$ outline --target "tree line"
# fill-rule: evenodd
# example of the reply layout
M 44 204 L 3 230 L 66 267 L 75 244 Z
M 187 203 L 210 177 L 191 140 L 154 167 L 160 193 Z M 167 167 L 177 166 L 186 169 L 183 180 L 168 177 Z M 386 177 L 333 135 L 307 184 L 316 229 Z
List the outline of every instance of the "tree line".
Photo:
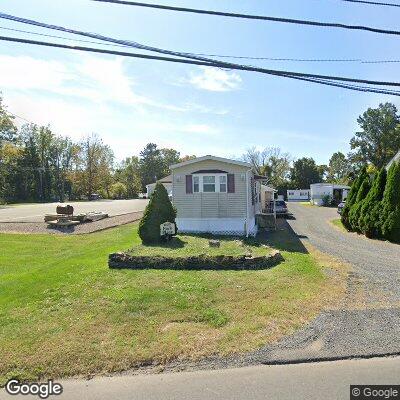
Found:
M 138 156 L 129 157 L 120 162 L 116 162 L 112 149 L 96 134 L 89 135 L 78 141 L 55 134 L 49 126 L 39 126 L 30 122 L 17 129 L 14 118 L 7 110 L 0 96 L 0 201 L 7 202 L 63 201 L 87 198 L 96 193 L 105 198 L 134 198 L 146 190 L 146 185 L 170 174 L 169 165 L 196 157 L 192 155 L 181 156 L 180 152 L 171 148 L 160 148 L 154 143 L 148 143 Z M 312 183 L 327 182 L 351 185 L 364 166 L 372 175 L 387 164 L 400 148 L 400 118 L 396 106 L 391 103 L 384 103 L 375 108 L 369 108 L 358 119 L 359 129 L 350 141 L 351 151 L 346 155 L 339 151 L 332 155 L 328 164 L 318 165 L 312 157 L 305 157 L 295 160 L 290 154 L 275 147 L 268 147 L 263 150 L 251 148 L 239 158 L 251 163 L 257 173 L 267 177 L 269 184 L 277 189 L 280 194 L 286 194 L 287 189 L 308 189 Z
M 351 151 L 346 155 L 339 151 L 332 155 L 327 165 L 318 165 L 312 157 L 304 157 L 296 160 L 288 153 L 282 152 L 280 148 L 268 147 L 263 150 L 252 148 L 242 155 L 242 159 L 252 164 L 255 169 L 259 174 L 267 177 L 270 184 L 278 190 L 280 194 L 286 194 L 286 189 L 309 189 L 310 184 L 324 182 L 351 185 L 359 175 L 364 166 L 369 174 L 374 174 L 387 165 L 400 149 L 400 116 L 395 105 L 391 103 L 384 103 L 375 108 L 368 108 L 357 120 L 359 129 L 351 139 L 350 144 Z
M 158 148 L 156 144 L 148 143 L 138 156 L 129 157 L 117 164 L 112 150 L 97 134 L 91 134 L 78 141 L 55 134 L 49 126 L 41 126 L 31 123 L 24 124 L 21 128 L 16 127 L 14 115 L 9 114 L 0 96 L 0 202 L 39 202 L 75 200 L 88 198 L 95 193 L 105 198 L 135 198 L 141 193 L 146 191 L 146 185 L 169 174 L 169 165 L 195 157 L 191 156 L 181 157 L 179 152 L 173 149 Z

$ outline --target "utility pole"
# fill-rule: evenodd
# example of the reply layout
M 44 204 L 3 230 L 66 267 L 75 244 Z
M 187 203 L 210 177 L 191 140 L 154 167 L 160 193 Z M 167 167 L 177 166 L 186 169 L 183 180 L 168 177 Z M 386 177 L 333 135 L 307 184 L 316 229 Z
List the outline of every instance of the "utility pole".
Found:
M 43 173 L 45 170 L 45 168 L 43 167 L 38 167 L 37 169 L 39 173 L 40 185 L 40 201 L 43 202 Z

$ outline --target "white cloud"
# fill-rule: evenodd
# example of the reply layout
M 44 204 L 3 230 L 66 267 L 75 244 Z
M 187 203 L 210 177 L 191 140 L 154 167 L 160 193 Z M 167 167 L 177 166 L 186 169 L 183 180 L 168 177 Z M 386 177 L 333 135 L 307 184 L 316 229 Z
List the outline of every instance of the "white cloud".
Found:
M 236 90 L 240 87 L 242 80 L 239 74 L 232 72 L 228 72 L 224 70 L 210 67 L 198 67 L 201 69 L 201 73 L 192 73 L 188 81 L 191 84 L 195 87 L 199 89 L 211 91 L 222 92 Z

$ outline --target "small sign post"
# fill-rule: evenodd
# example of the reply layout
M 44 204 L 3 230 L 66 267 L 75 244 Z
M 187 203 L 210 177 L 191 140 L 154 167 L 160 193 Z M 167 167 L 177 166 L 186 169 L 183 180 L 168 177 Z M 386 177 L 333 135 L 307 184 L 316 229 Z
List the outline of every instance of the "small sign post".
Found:
M 166 222 L 160 225 L 160 235 L 163 239 L 168 241 L 172 239 L 172 236 L 176 235 L 176 227 L 174 223 L 168 222 Z

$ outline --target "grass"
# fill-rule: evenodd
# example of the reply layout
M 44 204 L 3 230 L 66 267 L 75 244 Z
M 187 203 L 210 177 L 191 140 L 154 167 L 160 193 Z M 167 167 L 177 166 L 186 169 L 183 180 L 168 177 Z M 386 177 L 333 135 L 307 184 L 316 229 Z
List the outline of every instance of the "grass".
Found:
M 130 249 L 129 253 L 136 256 L 158 256 L 162 255 L 168 257 L 181 257 L 196 256 L 206 254 L 211 256 L 224 255 L 240 256 L 245 255 L 261 256 L 269 254 L 269 249 L 261 245 L 255 239 L 247 239 L 233 238 L 228 236 L 219 238 L 220 243 L 220 247 L 209 247 L 210 236 L 179 235 L 168 242 L 158 245 L 147 246 L 139 244 Z
M 341 267 L 307 251 L 298 241 L 292 240 L 284 230 L 276 233 L 269 244 L 282 249 L 285 261 L 273 269 L 257 271 L 236 271 L 110 270 L 107 266 L 107 256 L 111 252 L 139 246 L 136 223 L 89 235 L 69 236 L 0 234 L 0 384 L 12 377 L 29 380 L 108 373 L 134 368 L 144 363 L 163 363 L 169 360 L 183 358 L 194 359 L 213 354 L 223 355 L 251 350 L 278 339 L 296 329 L 313 317 L 324 307 L 332 305 L 344 292 L 341 275 Z M 324 274 L 324 268 L 334 269 L 337 273 Z M 189 243 L 191 237 L 184 237 Z
M 309 202 L 311 201 L 302 201 L 298 203 L 304 206 L 308 206 L 311 207 L 314 205 Z
M 343 224 L 340 218 L 339 219 L 335 219 L 331 221 L 330 222 L 336 227 L 345 232 L 347 232 L 347 230 Z

